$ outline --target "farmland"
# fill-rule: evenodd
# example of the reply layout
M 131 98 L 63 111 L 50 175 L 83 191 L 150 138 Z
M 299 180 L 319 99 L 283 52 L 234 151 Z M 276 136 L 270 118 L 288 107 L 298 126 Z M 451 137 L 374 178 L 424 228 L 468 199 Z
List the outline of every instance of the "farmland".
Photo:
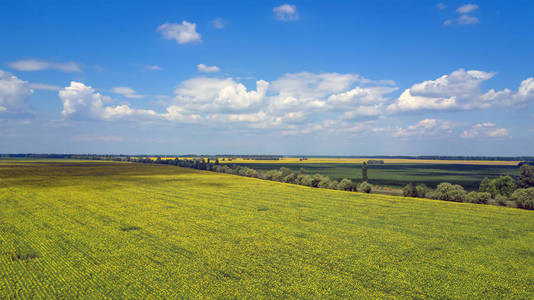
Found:
M 505 162 L 498 162 L 492 166 L 490 162 L 475 164 L 459 164 L 459 161 L 419 162 L 409 162 L 405 159 L 405 163 L 387 163 L 380 165 L 369 165 L 369 183 L 376 185 L 400 188 L 409 183 L 423 183 L 433 188 L 442 182 L 450 182 L 455 184 L 459 184 L 469 190 L 477 190 L 481 181 L 486 176 L 492 178 L 504 175 L 517 176 L 519 169 L 516 165 L 506 165 Z M 301 168 L 305 169 L 307 173 L 312 174 L 318 173 L 330 177 L 331 179 L 338 180 L 344 178 L 348 178 L 357 182 L 361 182 L 361 163 L 321 162 L 312 163 L 310 162 L 301 163 L 295 162 L 290 163 L 271 161 L 269 163 L 256 161 L 252 163 L 236 162 L 231 163 L 259 170 L 264 171 L 286 167 L 295 171 Z
M 270 297 L 345 298 L 349 297 L 510 298 L 534 298 L 534 267 L 531 263 L 534 256 L 534 212 L 508 208 L 326 190 L 162 165 L 111 162 L 3 161 L 0 165 L 0 291 L 1 297 L 137 298 L 149 295 L 161 297 Z

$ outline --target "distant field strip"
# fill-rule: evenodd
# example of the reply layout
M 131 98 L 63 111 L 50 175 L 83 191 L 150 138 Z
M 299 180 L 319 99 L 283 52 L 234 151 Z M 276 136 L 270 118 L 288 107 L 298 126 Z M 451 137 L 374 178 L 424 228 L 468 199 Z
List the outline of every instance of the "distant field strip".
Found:
M 500 207 L 365 194 L 312 188 L 164 165 L 107 162 L 39 161 L 6 163 L 1 161 L 0 169 L 0 298 L 197 298 L 457 298 L 526 299 L 534 296 L 534 212 Z
M 301 161 L 297 158 L 286 158 L 278 160 L 255 160 L 235 159 L 227 163 L 305 163 L 333 163 L 350 164 L 348 163 L 360 164 L 371 159 L 363 158 L 311 158 Z M 378 159 L 383 161 L 387 164 L 393 163 L 396 164 L 403 163 L 416 164 L 414 163 L 423 164 L 454 164 L 477 165 L 495 165 L 516 166 L 520 161 L 484 161 L 450 160 L 432 160 L 410 159 Z
M 322 164 L 328 163 L 351 164 L 360 164 L 365 161 L 374 160 L 382 160 L 387 164 L 450 164 L 473 165 L 517 166 L 520 161 L 499 161 L 467 160 L 435 160 L 413 159 L 386 159 L 364 158 L 308 158 L 304 160 L 300 160 L 299 158 L 282 158 L 278 160 L 260 160 L 237 158 L 230 160 L 226 157 L 224 161 L 219 159 L 221 163 L 235 163 L 242 164 L 246 163 L 263 164 L 287 164 L 291 163 L 302 164 L 311 164 L 315 163 Z M 165 159 L 174 159 L 174 157 L 168 157 Z M 182 158 L 179 159 L 191 159 L 190 157 Z

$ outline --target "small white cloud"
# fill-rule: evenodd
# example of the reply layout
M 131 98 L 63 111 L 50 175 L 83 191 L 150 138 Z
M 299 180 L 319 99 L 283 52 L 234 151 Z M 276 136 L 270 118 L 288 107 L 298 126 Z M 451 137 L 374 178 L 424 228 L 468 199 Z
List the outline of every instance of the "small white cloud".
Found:
M 448 26 L 453 24 L 453 21 L 449 19 L 447 20 L 445 20 L 443 24 L 443 25 Z
M 213 27 L 217 29 L 221 29 L 225 28 L 227 23 L 224 19 L 220 18 L 216 18 L 211 22 Z
M 54 85 L 45 84 L 41 83 L 30 83 L 29 85 L 32 89 L 37 90 L 43 90 L 54 91 L 58 91 L 62 88 L 61 87 Z
M 274 16 L 277 20 L 285 22 L 294 21 L 298 20 L 299 18 L 296 6 L 294 5 L 287 4 L 283 4 L 274 8 L 273 9 Z
M 196 30 L 196 23 L 190 23 L 184 20 L 181 24 L 175 23 L 165 23 L 161 25 L 156 30 L 161 33 L 165 39 L 173 39 L 180 44 L 196 43 L 201 41 L 201 36 Z
M 448 6 L 442 3 L 438 3 L 436 6 L 437 9 L 440 10 L 445 10 L 447 7 Z
M 460 137 L 466 139 L 471 138 L 475 138 L 480 136 L 483 137 L 509 137 L 510 135 L 509 130 L 505 128 L 497 128 L 495 123 L 488 122 L 486 123 L 481 123 L 473 125 L 472 127 L 468 129 L 463 131 Z
M 122 86 L 112 87 L 112 92 L 116 94 L 119 94 L 127 98 L 142 98 L 145 96 L 137 94 L 135 90 L 129 87 Z
M 473 17 L 468 15 L 463 15 L 458 19 L 458 23 L 464 25 L 468 25 L 475 24 L 479 23 L 479 19 L 477 17 Z
M 455 126 L 452 122 L 448 121 L 427 118 L 427 119 L 422 120 L 416 124 L 408 126 L 407 128 L 398 128 L 394 135 L 396 137 L 416 136 L 431 135 L 435 135 L 441 133 L 450 133 Z
M 33 59 L 27 59 L 25 60 L 21 60 L 9 63 L 8 66 L 19 71 L 38 71 L 51 69 L 52 70 L 57 70 L 65 72 L 80 72 L 81 70 L 77 64 L 73 62 L 66 62 L 62 63 Z
M 461 14 L 466 14 L 474 11 L 478 9 L 480 7 L 476 4 L 466 4 L 459 7 L 458 7 L 456 11 Z
M 220 68 L 216 66 L 208 66 L 204 64 L 198 64 L 197 66 L 197 70 L 201 72 L 210 73 L 219 72 L 220 70 Z
M 146 70 L 153 71 L 159 71 L 163 69 L 162 67 L 155 65 L 146 65 L 145 68 Z

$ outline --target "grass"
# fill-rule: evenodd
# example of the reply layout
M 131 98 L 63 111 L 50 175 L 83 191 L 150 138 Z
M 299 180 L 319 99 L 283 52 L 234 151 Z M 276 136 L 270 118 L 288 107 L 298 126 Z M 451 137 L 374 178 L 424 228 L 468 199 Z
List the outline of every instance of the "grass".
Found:
M 0 298 L 144 298 L 148 297 L 185 298 L 442 298 L 534 298 L 534 212 L 510 208 L 325 190 L 163 165 L 99 162 L 34 162 L 0 165 Z
M 449 182 L 460 185 L 469 190 L 478 190 L 481 180 L 486 176 L 492 178 L 504 175 L 508 175 L 515 177 L 519 175 L 519 170 L 518 166 L 490 165 L 436 164 L 422 164 L 418 163 L 410 164 L 405 163 L 399 164 L 390 163 L 381 165 L 369 165 L 368 170 L 369 182 L 374 185 L 387 186 L 399 188 L 403 187 L 409 183 L 423 183 L 434 189 L 440 182 Z M 241 165 L 258 170 L 266 171 L 283 167 L 287 167 L 295 171 L 303 168 L 310 174 L 318 173 L 329 177 L 332 179 L 339 180 L 343 178 L 348 178 L 357 182 L 361 182 L 361 164 L 321 163 L 308 164 L 286 163 L 239 163 Z

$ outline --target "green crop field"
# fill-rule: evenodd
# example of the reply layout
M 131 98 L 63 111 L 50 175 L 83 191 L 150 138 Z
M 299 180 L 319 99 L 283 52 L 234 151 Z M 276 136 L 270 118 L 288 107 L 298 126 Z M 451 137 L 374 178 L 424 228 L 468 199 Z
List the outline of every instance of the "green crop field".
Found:
M 520 169 L 516 166 L 492 165 L 443 164 L 403 163 L 387 163 L 382 165 L 369 165 L 368 175 L 370 184 L 394 187 L 402 187 L 410 183 L 423 183 L 434 189 L 440 182 L 448 182 L 461 185 L 468 190 L 477 190 L 481 181 L 485 177 L 493 178 L 504 175 L 517 176 Z M 362 174 L 361 169 L 361 164 L 321 163 L 304 163 L 300 164 L 296 163 L 237 163 L 240 165 L 255 169 L 264 171 L 286 167 L 292 170 L 298 170 L 303 167 L 308 173 L 313 174 L 318 173 L 329 177 L 336 180 L 347 178 L 360 182 Z
M 534 297 L 534 211 L 492 206 L 365 194 L 312 188 L 164 165 L 104 162 L 48 161 L 0 161 L 0 298 L 167 298 L 429 298 L 487 298 L 502 299 Z

